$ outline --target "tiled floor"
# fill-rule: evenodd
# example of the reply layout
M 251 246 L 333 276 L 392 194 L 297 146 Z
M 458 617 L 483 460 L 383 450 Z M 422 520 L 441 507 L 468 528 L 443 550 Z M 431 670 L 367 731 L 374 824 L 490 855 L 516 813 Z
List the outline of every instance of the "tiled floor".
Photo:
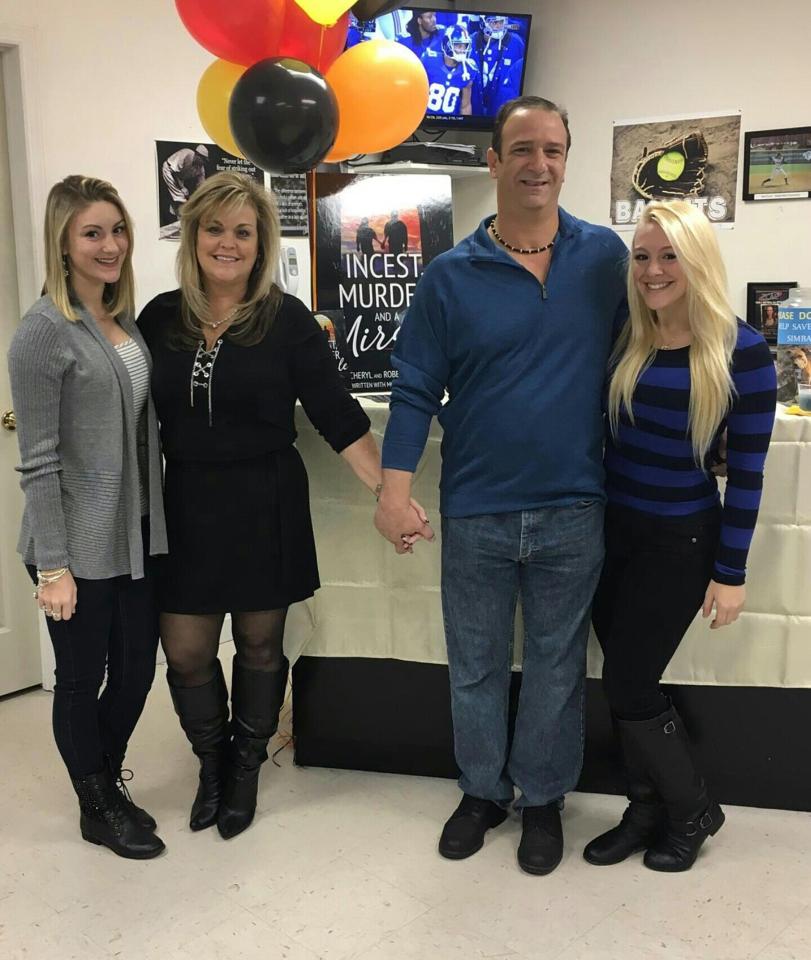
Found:
M 501 960 L 809 960 L 811 956 L 811 815 L 727 807 L 727 824 L 688 874 L 669 876 L 645 871 L 639 858 L 613 868 L 591 868 L 579 855 L 586 840 L 615 821 L 623 806 L 620 799 L 578 793 L 568 798 L 564 822 L 568 852 L 558 870 L 547 878 L 523 875 L 514 861 L 520 826 L 513 818 L 489 835 L 483 851 L 466 862 L 447 862 L 435 852 L 439 828 L 459 798 L 451 781 L 296 768 L 289 748 L 279 753 L 280 768 L 264 767 L 257 822 L 246 834 L 226 843 L 212 830 L 193 835 L 185 824 L 196 778 L 195 762 L 178 727 L 164 684 L 159 676 L 128 758 L 135 770 L 134 797 L 157 816 L 168 852 L 153 862 L 128 862 L 79 839 L 74 799 L 49 734 L 50 695 L 38 690 L 0 702 L 2 781 L 0 796 L 0 957 L 4 960 L 176 960 Z

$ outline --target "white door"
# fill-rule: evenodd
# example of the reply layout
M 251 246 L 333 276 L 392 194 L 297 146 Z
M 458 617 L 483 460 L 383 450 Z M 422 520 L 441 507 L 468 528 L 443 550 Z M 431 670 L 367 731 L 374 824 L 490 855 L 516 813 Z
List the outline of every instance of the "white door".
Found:
M 37 607 L 32 597 L 33 588 L 16 550 L 23 500 L 19 485 L 19 476 L 13 468 L 19 463 L 17 443 L 10 416 L 13 412 L 6 360 L 9 344 L 19 321 L 19 308 L 9 168 L 9 156 L 2 74 L 0 69 L 0 418 L 3 422 L 0 426 L 0 696 L 41 683 L 41 671 Z

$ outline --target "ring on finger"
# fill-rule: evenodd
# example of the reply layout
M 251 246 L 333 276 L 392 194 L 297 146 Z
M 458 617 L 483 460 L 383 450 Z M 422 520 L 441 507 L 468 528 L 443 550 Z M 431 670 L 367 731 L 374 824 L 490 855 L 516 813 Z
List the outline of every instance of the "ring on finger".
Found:
M 60 621 L 62 618 L 61 614 L 55 611 L 52 615 L 52 619 L 55 621 Z

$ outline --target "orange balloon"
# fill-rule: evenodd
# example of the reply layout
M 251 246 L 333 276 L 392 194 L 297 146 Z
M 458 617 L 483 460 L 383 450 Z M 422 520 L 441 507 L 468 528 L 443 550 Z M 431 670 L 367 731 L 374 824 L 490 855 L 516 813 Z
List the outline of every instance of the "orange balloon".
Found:
M 352 47 L 343 53 L 328 70 L 326 78 L 338 100 L 340 116 L 337 140 L 324 162 L 335 162 L 360 153 L 377 153 L 394 147 L 415 131 L 426 113 L 428 100 L 428 76 L 419 58 L 404 45 L 388 40 L 371 40 Z
M 215 143 L 228 153 L 241 158 L 243 157 L 232 135 L 229 120 L 229 101 L 235 84 L 245 71 L 246 67 L 221 60 L 215 60 L 206 70 L 200 78 L 197 91 L 197 109 L 202 124 L 207 133 Z

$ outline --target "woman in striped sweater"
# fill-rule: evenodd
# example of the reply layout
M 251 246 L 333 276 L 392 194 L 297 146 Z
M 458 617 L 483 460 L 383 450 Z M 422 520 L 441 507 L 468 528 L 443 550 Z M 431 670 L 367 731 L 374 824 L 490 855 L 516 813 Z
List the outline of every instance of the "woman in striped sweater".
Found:
M 154 675 L 158 637 L 151 555 L 166 552 L 157 418 L 149 395 L 150 357 L 134 321 L 131 221 L 117 192 L 108 182 L 72 175 L 51 188 L 46 205 L 45 228 L 46 280 L 42 297 L 26 312 L 9 350 L 9 370 L 17 419 L 25 508 L 18 548 L 36 585 L 34 596 L 46 616 L 56 662 L 53 726 L 56 743 L 79 798 L 81 834 L 86 841 L 107 846 L 120 856 L 141 860 L 159 855 L 165 845 L 154 833 L 155 819 L 133 804 L 120 776 L 127 743 L 140 715 Z
M 724 813 L 710 795 L 692 759 L 689 739 L 678 713 L 659 687 L 660 678 L 699 609 L 714 629 L 733 623 L 744 606 L 746 561 L 760 502 L 763 470 L 773 425 L 777 380 L 769 349 L 760 334 L 736 318 L 727 300 L 725 272 L 714 231 L 703 213 L 684 200 L 648 204 L 633 239 L 628 280 L 629 320 L 616 347 L 610 376 L 605 463 L 607 478 L 606 561 L 594 602 L 593 623 L 604 654 L 603 682 L 624 756 L 630 803 L 619 825 L 586 845 L 585 860 L 600 865 L 617 863 L 644 848 L 647 868 L 671 872 L 690 869 L 703 842 L 723 825 Z M 719 443 L 727 431 L 728 476 L 723 505 L 711 467 L 719 458 Z

